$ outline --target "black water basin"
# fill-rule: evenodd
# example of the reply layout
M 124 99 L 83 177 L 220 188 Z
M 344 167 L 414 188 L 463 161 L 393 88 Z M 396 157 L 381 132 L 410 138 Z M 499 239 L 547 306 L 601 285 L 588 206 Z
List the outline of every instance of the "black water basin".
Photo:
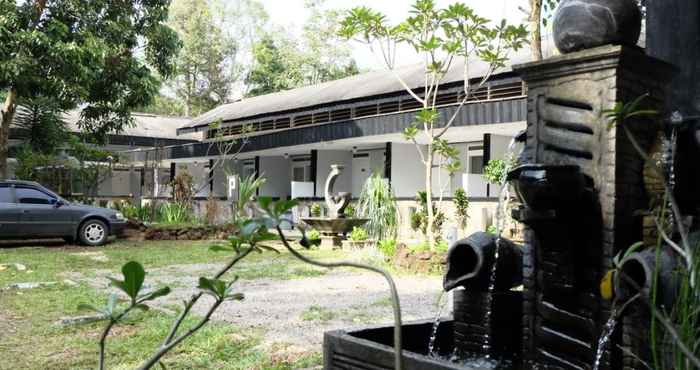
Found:
M 324 336 L 324 370 L 330 370 L 342 369 L 349 370 L 393 370 L 394 359 L 393 344 L 393 326 L 384 326 L 364 329 L 350 332 L 342 330 L 326 332 Z M 419 321 L 402 325 L 404 356 L 404 370 L 460 370 L 513 369 L 512 365 L 501 365 L 497 367 L 485 365 L 467 365 L 429 357 L 427 353 L 428 344 L 433 325 L 433 321 Z M 439 356 L 448 359 L 454 350 L 453 321 L 444 321 L 439 324 L 435 345 L 438 351 Z

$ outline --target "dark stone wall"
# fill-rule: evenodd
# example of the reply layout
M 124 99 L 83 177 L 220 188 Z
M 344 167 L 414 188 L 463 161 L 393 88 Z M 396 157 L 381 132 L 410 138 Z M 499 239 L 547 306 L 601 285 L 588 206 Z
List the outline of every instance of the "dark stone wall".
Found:
M 653 0 L 647 2 L 647 53 L 652 56 L 669 62 L 679 68 L 679 74 L 672 80 L 666 106 L 666 114 L 678 110 L 686 117 L 700 114 L 700 0 Z M 680 132 L 678 140 L 678 160 L 676 164 L 676 195 L 684 214 L 700 215 L 700 192 L 696 190 L 700 187 L 700 164 L 697 160 L 700 155 L 700 122 L 696 120 L 685 124 Z

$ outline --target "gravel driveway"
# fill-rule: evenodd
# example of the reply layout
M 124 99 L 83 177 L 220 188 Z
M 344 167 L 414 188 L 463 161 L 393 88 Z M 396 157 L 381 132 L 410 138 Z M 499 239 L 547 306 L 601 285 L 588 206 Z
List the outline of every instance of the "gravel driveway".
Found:
M 236 283 L 237 291 L 245 294 L 245 300 L 225 302 L 213 316 L 214 324 L 229 323 L 243 329 L 249 329 L 263 336 L 265 345 L 285 344 L 307 351 L 320 352 L 325 330 L 348 329 L 393 323 L 393 316 L 387 284 L 381 275 L 355 270 L 337 269 L 318 276 L 289 279 L 260 278 L 247 280 L 241 279 Z M 402 275 L 395 278 L 401 301 L 403 321 L 432 318 L 436 315 L 438 300 L 441 294 L 441 278 L 437 276 Z M 196 292 L 196 277 L 209 275 L 221 266 L 216 264 L 192 264 L 188 265 L 175 265 L 151 270 L 146 280 L 154 285 L 167 284 L 173 287 L 173 292 L 158 302 L 165 308 L 180 304 Z M 97 276 L 87 279 L 90 284 L 100 288 L 106 288 L 106 276 L 113 276 L 113 271 L 97 271 Z M 195 305 L 194 311 L 202 316 L 213 300 L 207 296 Z M 443 317 L 451 312 L 451 301 L 443 312 Z

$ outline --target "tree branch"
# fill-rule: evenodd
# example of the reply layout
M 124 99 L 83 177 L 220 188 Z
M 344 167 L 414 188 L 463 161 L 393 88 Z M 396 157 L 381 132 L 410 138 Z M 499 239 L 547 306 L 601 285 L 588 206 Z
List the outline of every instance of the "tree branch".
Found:
M 327 268 L 348 267 L 362 269 L 378 273 L 382 275 L 386 280 L 390 289 L 394 314 L 394 343 L 395 361 L 394 366 L 395 370 L 402 370 L 402 337 L 401 332 L 402 328 L 401 313 L 399 297 L 394 281 L 390 274 L 384 270 L 376 267 L 352 262 L 337 262 L 327 263 L 313 260 L 301 254 L 291 247 L 279 225 L 276 228 L 282 242 L 286 249 L 297 258 L 312 265 Z
M 161 346 L 164 346 L 172 342 L 172 341 L 184 319 L 188 314 L 190 310 L 203 294 L 204 293 L 200 292 L 193 295 L 189 301 L 185 304 L 185 308 L 176 321 L 172 327 L 168 335 Z M 218 279 L 230 270 L 234 266 L 245 257 L 252 252 L 253 248 L 248 248 L 239 254 L 221 269 L 214 275 L 214 279 Z

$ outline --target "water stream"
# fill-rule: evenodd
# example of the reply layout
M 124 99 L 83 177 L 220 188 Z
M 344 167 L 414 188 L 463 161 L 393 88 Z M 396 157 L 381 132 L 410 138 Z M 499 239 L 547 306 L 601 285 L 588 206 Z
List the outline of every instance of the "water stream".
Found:
M 609 319 L 604 326 L 603 331 L 599 339 L 597 349 L 595 360 L 593 366 L 593 370 L 598 370 L 604 353 L 605 352 L 605 348 L 615 330 L 617 323 L 617 315 L 615 311 L 613 311 Z
M 502 188 L 500 192 L 495 216 L 496 220 L 496 246 L 494 254 L 494 261 L 490 273 L 490 279 L 488 291 L 487 306 L 485 321 L 485 327 L 491 328 L 492 303 L 492 296 L 495 289 L 497 264 L 503 230 L 505 226 L 506 217 L 505 213 L 510 199 L 510 193 L 508 183 L 504 180 L 502 183 Z M 510 142 L 504 159 L 505 163 L 504 172 L 506 175 L 511 169 L 513 161 L 516 142 L 514 137 Z M 486 354 L 486 358 L 489 359 L 490 345 L 490 333 L 484 335 L 485 342 L 482 348 Z
M 598 370 L 607 345 L 610 341 L 616 327 L 619 317 L 626 308 L 640 297 L 639 292 L 621 305 L 618 305 L 617 302 L 613 302 L 612 311 L 609 318 L 604 327 L 598 342 L 595 359 L 593 365 L 593 370 Z
M 429 357 L 438 357 L 438 352 L 436 348 L 435 349 L 435 344 L 442 314 L 449 301 L 448 297 L 449 294 L 443 291 L 438 299 L 438 310 L 434 320 L 428 346 L 428 353 L 427 351 Z

